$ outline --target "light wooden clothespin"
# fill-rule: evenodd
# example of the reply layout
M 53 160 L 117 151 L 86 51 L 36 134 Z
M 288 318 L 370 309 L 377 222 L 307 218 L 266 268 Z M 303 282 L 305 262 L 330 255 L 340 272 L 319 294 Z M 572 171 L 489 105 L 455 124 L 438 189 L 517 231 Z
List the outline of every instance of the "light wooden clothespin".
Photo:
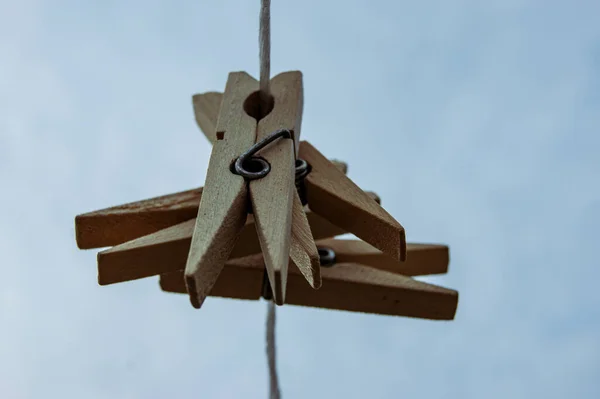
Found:
M 186 282 L 192 305 L 199 308 L 213 286 L 225 263 L 230 257 L 246 222 L 249 207 L 252 212 L 269 279 L 274 290 L 275 301 L 280 304 L 284 302 L 288 265 L 290 257 L 314 288 L 320 286 L 318 251 L 312 242 L 309 225 L 296 190 L 295 179 L 295 156 L 300 129 L 303 102 L 302 77 L 299 72 L 291 72 L 279 75 L 272 80 L 272 91 L 274 102 L 272 110 L 260 110 L 259 83 L 243 71 L 229 74 L 216 129 L 216 140 L 213 147 L 186 266 Z M 258 143 L 269 143 L 260 153 L 260 158 L 252 157 L 245 161 L 243 155 Z M 267 142 L 276 131 L 287 132 L 288 136 L 271 143 Z
M 271 80 L 272 110 L 259 110 L 258 82 L 244 72 L 230 73 L 222 102 L 206 182 L 199 208 L 185 271 L 186 282 L 192 305 L 200 307 L 232 252 L 245 223 L 250 202 L 267 273 L 276 303 L 283 304 L 285 300 L 288 263 L 290 258 L 314 289 L 321 286 L 318 252 L 296 186 L 294 165 L 305 163 L 306 198 L 311 209 L 334 224 L 358 236 L 399 260 L 404 260 L 406 248 L 404 230 L 388 213 L 307 142 L 299 143 L 303 103 L 302 76 L 300 72 L 289 72 L 278 75 Z M 260 158 L 255 157 L 244 160 L 245 154 L 257 143 L 271 144 L 260 151 Z M 287 132 L 288 138 L 269 143 L 275 132 Z

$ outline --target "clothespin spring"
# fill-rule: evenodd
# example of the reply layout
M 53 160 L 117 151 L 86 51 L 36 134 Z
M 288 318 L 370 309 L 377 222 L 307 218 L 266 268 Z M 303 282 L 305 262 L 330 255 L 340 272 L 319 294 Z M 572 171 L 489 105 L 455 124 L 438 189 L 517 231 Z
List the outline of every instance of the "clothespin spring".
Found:
M 259 179 L 267 176 L 271 169 L 271 166 L 267 160 L 261 157 L 254 155 L 259 151 L 267 146 L 276 140 L 280 138 L 293 140 L 293 136 L 291 131 L 287 129 L 279 129 L 255 144 L 237 158 L 232 165 L 231 172 L 244 177 L 247 181 Z M 302 205 L 306 205 L 307 202 L 305 192 L 305 187 L 303 183 L 304 178 L 310 173 L 310 166 L 304 159 L 296 159 L 295 164 L 295 182 Z M 249 213 L 252 213 L 250 206 Z
M 280 138 L 291 139 L 293 138 L 290 130 L 282 129 L 274 132 L 260 141 L 256 143 L 245 152 L 237 158 L 233 166 L 232 172 L 243 177 L 247 180 L 253 180 L 263 178 L 270 172 L 271 168 L 270 164 L 263 158 L 253 156 L 259 151 L 274 141 Z
M 298 158 L 295 162 L 295 180 L 296 188 L 298 192 L 300 200 L 302 205 L 306 205 L 308 201 L 306 197 L 306 187 L 304 183 L 304 178 L 310 173 L 311 169 L 310 165 L 304 160 Z

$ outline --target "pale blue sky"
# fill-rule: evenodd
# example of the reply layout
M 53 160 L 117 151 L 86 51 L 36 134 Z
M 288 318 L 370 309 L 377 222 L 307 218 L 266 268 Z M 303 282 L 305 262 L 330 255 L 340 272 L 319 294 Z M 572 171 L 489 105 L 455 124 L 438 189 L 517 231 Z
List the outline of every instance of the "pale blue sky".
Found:
M 293 2 L 273 1 L 272 72 L 302 69 L 305 83 L 305 107 L 302 135 L 328 156 L 349 162 L 349 174 L 361 187 L 379 193 L 385 206 L 406 228 L 410 242 L 440 242 L 451 246 L 451 267 L 449 275 L 427 279 L 461 291 L 457 320 L 447 323 L 289 307 L 278 308 L 278 362 L 284 398 L 600 398 L 600 265 L 596 253 L 600 215 L 600 3 L 596 1 L 454 1 L 387 2 L 302 0 Z M 0 242 L 3 287 L 0 291 L 0 398 L 263 398 L 268 395 L 264 341 L 265 303 L 210 299 L 200 311 L 193 310 L 185 297 L 161 293 L 155 278 L 107 287 L 96 286 L 96 251 L 78 251 L 74 240 L 73 219 L 77 213 L 203 185 L 210 148 L 192 118 L 191 94 L 224 88 L 229 71 L 243 70 L 258 75 L 258 1 L 0 1 L 0 180 L 2 184 Z

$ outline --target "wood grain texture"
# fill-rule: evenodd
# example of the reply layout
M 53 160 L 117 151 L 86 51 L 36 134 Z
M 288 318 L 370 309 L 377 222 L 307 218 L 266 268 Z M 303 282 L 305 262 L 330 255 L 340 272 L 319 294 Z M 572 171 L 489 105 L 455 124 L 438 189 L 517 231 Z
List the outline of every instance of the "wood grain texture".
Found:
M 290 254 L 290 257 L 294 264 L 302 274 L 312 288 L 317 289 L 321 287 L 320 264 L 320 258 L 311 228 L 306 214 L 301 203 L 298 193 L 294 193 L 293 219 Z
M 308 142 L 303 141 L 300 147 L 299 156 L 310 164 L 312 170 L 305 179 L 307 197 L 310 208 L 333 223 L 345 229 L 389 255 L 401 261 L 405 260 L 406 252 L 405 230 L 396 220 L 329 161 Z
M 217 141 L 216 129 L 218 116 L 221 105 L 223 94 L 219 92 L 205 92 L 207 93 L 197 94 L 192 97 L 193 106 L 196 123 L 207 139 L 213 144 Z
M 77 244 L 80 249 L 92 249 L 117 245 L 177 224 L 196 217 L 203 187 L 125 204 L 78 215 L 75 219 L 75 232 Z
M 247 190 L 244 178 L 230 172 L 230 165 L 235 159 L 254 144 L 256 131 L 256 121 L 243 111 L 243 104 L 246 98 L 258 88 L 255 80 L 244 72 L 234 72 L 229 75 L 216 129 L 218 141 L 214 144 L 209 163 L 206 180 L 186 265 L 185 276 L 191 303 L 196 308 L 200 308 L 205 298 L 211 290 L 234 247 L 247 215 Z
M 290 269 L 288 279 L 288 288 L 286 304 L 386 315 L 402 316 L 436 320 L 450 320 L 454 318 L 458 301 L 458 293 L 453 290 L 415 280 L 409 277 L 355 264 L 337 264 L 333 267 L 322 269 L 323 286 L 318 290 L 312 290 L 298 270 Z M 210 295 L 235 298 L 241 296 L 245 299 L 257 299 L 260 295 L 260 289 L 256 290 L 264 272 L 261 255 L 237 260 L 235 267 L 228 262 L 225 269 L 233 268 L 231 273 L 222 272 Z M 177 293 L 186 293 L 182 272 L 176 272 L 166 276 L 161 276 L 160 281 L 161 288 L 165 291 Z M 241 276 L 251 284 L 252 288 L 240 286 Z M 232 287 L 240 285 L 238 289 L 227 291 L 228 287 Z
M 369 244 L 363 241 L 350 239 L 325 239 L 318 241 L 318 245 L 324 247 L 332 249 L 336 255 L 336 259 L 338 263 L 350 263 L 373 267 L 378 269 L 408 276 L 415 276 L 439 274 L 443 274 L 448 271 L 449 257 L 449 250 L 448 246 L 442 245 L 411 243 L 407 243 L 407 258 L 405 262 L 400 262 Z

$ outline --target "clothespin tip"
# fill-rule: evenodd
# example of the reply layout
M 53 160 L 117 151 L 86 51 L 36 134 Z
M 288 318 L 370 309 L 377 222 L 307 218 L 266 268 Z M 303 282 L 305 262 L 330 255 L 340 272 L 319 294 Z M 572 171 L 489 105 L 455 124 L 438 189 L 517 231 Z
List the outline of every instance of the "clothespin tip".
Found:
M 195 281 L 193 276 L 186 276 L 185 279 L 186 287 L 190 301 L 191 305 L 196 309 L 200 309 L 204 300 L 205 296 L 200 302 L 196 286 Z

